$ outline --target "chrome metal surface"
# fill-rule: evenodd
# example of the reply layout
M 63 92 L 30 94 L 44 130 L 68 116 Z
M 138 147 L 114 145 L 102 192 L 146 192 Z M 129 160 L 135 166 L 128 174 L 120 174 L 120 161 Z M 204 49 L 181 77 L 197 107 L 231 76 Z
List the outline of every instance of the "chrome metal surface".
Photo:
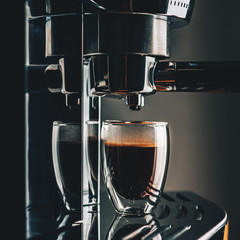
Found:
M 108 94 L 117 96 L 122 95 L 127 96 L 125 95 L 143 94 L 141 95 L 154 93 L 156 91 L 155 86 L 153 80 L 153 76 L 155 65 L 155 58 L 151 57 L 145 57 L 137 55 L 111 55 L 107 56 L 100 56 L 92 57 L 89 62 L 90 92 L 95 95 L 99 95 Z
M 67 105 L 81 104 L 79 100 L 80 92 L 82 87 L 80 81 L 82 73 L 77 68 L 81 67 L 82 63 L 77 57 L 90 58 L 91 69 L 90 80 L 90 95 L 95 95 L 100 96 L 105 95 L 128 96 L 127 103 L 131 109 L 137 110 L 142 107 L 144 102 L 143 95 L 155 93 L 156 89 L 153 79 L 154 61 L 149 57 L 155 57 L 162 60 L 170 57 L 171 48 L 170 29 L 184 25 L 190 22 L 195 0 L 163 0 L 159 1 L 151 0 L 147 1 L 141 0 L 136 1 L 130 0 L 118 0 L 114 1 L 108 0 L 73 0 L 68 3 L 62 1 L 46 0 L 46 13 L 51 15 L 46 16 L 42 15 L 40 18 L 46 20 L 45 38 L 46 48 L 45 46 L 46 57 L 52 57 L 59 58 L 58 70 L 53 72 L 50 66 L 46 72 L 47 76 L 61 71 L 62 75 L 62 79 L 61 92 L 66 95 L 66 101 Z M 51 91 L 59 92 L 59 82 L 57 87 L 50 88 Z M 75 60 L 72 60 L 71 54 Z
M 215 61 L 201 62 L 163 62 L 159 61 L 156 66 L 154 76 L 154 82 L 156 86 L 157 91 L 162 92 L 204 92 L 240 92 L 240 77 L 239 75 L 240 61 L 221 61 L 213 62 Z
M 140 110 L 144 105 L 144 97 L 142 95 L 138 94 L 134 95 L 128 95 L 126 98 L 126 105 L 130 107 L 131 110 Z
M 81 13 L 81 4 L 85 5 L 84 6 L 84 12 L 93 12 L 106 11 L 110 12 L 147 13 L 162 15 L 168 16 L 172 23 L 174 27 L 178 27 L 186 25 L 190 22 L 195 2 L 195 0 L 158 0 L 160 1 L 153 0 L 136 0 L 138 1 L 130 0 L 73 0 L 69 1 L 63 0 L 47 0 L 44 4 L 44 1 L 36 0 L 29 0 L 29 4 L 32 16 L 36 16 L 48 14 L 53 15 L 57 14 L 76 13 Z
M 163 0 L 159 1 L 151 0 L 146 1 L 142 0 L 135 1 L 131 0 L 117 0 L 113 1 L 109 0 L 95 0 L 95 2 L 109 11 L 128 12 L 136 12 L 149 13 L 168 16 L 171 20 L 173 27 L 180 27 L 185 25 L 190 22 L 194 7 L 195 3 L 195 0 Z
M 152 56 L 157 56 L 164 59 L 170 57 L 170 22 L 167 17 L 150 14 L 126 13 L 101 13 L 97 14 L 84 14 L 84 56 L 115 54 L 136 54 Z M 78 14 L 71 14 L 69 15 L 61 15 L 48 17 L 46 24 L 46 56 L 61 56 L 80 53 L 81 49 L 81 23 L 82 16 Z
M 170 23 L 166 17 L 150 14 L 128 13 L 122 13 L 118 12 L 119 13 L 84 14 L 84 24 L 85 28 L 84 35 L 84 56 L 112 54 L 135 54 L 153 56 L 157 56 L 160 58 L 166 58 L 170 57 Z

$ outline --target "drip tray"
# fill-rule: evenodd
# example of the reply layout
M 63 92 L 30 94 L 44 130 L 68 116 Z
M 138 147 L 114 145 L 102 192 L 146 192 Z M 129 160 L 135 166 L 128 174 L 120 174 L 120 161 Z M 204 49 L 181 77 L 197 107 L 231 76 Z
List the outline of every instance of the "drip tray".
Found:
M 147 215 L 143 217 L 121 216 L 115 212 L 108 198 L 106 191 L 101 191 L 101 202 L 98 211 L 90 206 L 83 208 L 83 224 L 78 221 L 78 225 L 76 222 L 80 218 L 78 214 L 63 215 L 59 220 L 50 219 L 48 215 L 49 209 L 43 207 L 27 209 L 26 220 L 27 239 L 32 240 L 42 239 L 43 240 L 52 240 L 61 239 L 74 240 L 78 239 L 85 240 L 161 240 L 204 240 L 208 239 L 215 240 L 227 240 L 227 230 L 224 234 L 225 227 L 228 221 L 226 212 L 217 205 L 191 192 L 167 192 L 163 193 L 160 201 L 154 211 L 154 215 Z
M 223 239 L 224 227 L 227 223 L 227 215 L 225 211 L 221 208 L 215 204 L 191 192 L 166 192 L 162 194 L 161 200 L 154 211 L 156 218 L 158 219 L 159 225 L 158 231 L 155 231 L 155 236 L 159 235 L 165 240 L 176 239 L 181 240 L 188 240 L 199 239 L 203 240 L 208 239 Z M 152 239 L 154 236 L 153 234 L 152 237 L 147 239 Z

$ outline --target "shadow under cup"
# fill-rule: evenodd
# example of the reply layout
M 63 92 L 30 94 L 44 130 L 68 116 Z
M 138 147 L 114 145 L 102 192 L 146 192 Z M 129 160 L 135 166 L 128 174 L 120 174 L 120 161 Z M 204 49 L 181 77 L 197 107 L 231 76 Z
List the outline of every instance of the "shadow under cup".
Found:
M 142 122 L 104 121 L 102 127 L 102 131 L 101 135 L 103 147 L 103 171 L 105 184 L 110 198 L 117 212 L 127 215 L 143 215 L 151 213 L 158 202 L 164 187 L 168 165 L 169 151 L 169 143 L 168 124 L 164 122 Z

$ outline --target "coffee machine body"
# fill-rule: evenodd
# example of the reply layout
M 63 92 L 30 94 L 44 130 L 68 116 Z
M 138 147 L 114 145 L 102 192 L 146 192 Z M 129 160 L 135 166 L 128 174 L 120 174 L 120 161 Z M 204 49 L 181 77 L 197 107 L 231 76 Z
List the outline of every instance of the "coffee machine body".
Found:
M 81 220 L 83 216 L 83 206 L 86 202 L 82 193 L 89 187 L 84 172 L 84 160 L 86 156 L 86 122 L 90 120 L 96 120 L 101 127 L 101 97 L 111 97 L 125 100 L 127 106 L 132 110 L 140 110 L 144 105 L 145 97 L 160 92 L 205 91 L 210 92 L 214 91 L 231 92 L 240 90 L 239 82 L 228 76 L 236 74 L 238 62 L 227 63 L 179 62 L 168 62 L 167 60 L 171 55 L 171 33 L 172 29 L 180 28 L 190 23 L 194 5 L 194 0 L 172 1 L 168 0 L 158 1 L 125 1 L 95 0 L 48 1 L 29 0 L 27 4 L 26 17 L 27 32 L 26 41 L 27 56 L 26 61 L 26 78 L 25 82 L 26 96 L 26 206 L 28 219 L 27 226 L 29 233 L 45 231 L 46 225 L 37 225 L 31 219 L 31 214 L 39 214 L 34 209 L 39 210 L 43 218 L 47 217 L 48 221 L 56 220 L 53 224 L 58 224 L 58 219 L 61 214 L 63 203 L 59 193 L 53 170 L 51 141 L 52 123 L 57 120 L 80 123 L 81 127 L 80 135 L 81 141 L 81 166 L 80 170 L 82 198 L 80 204 Z M 100 143 L 100 133 L 97 139 Z

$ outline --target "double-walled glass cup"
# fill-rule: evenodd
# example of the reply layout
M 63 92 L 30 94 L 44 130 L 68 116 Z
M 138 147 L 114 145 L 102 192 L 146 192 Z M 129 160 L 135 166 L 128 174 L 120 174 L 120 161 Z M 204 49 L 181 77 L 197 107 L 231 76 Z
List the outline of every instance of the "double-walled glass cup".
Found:
M 169 144 L 168 123 L 164 122 L 151 122 L 149 121 L 143 122 L 121 121 L 113 120 L 111 121 L 103 121 L 101 134 L 103 149 L 103 158 L 102 160 L 104 179 L 108 194 L 117 212 L 126 215 L 143 215 L 151 213 L 158 202 L 164 187 L 168 165 L 169 151 Z
M 61 193 L 66 209 L 72 211 L 80 209 L 80 206 L 93 206 L 99 204 L 99 163 L 100 159 L 99 148 L 99 135 L 98 133 L 99 125 L 98 121 L 87 121 L 85 125 L 85 138 L 83 143 L 81 140 L 81 131 L 83 131 L 82 127 L 80 123 L 73 123 L 56 121 L 53 123 L 52 142 L 52 151 L 53 163 L 57 184 Z M 83 162 L 81 162 L 81 156 L 83 156 Z M 80 152 L 84 149 L 84 153 Z

